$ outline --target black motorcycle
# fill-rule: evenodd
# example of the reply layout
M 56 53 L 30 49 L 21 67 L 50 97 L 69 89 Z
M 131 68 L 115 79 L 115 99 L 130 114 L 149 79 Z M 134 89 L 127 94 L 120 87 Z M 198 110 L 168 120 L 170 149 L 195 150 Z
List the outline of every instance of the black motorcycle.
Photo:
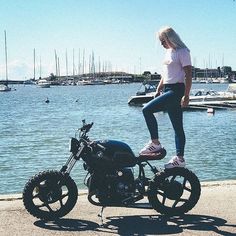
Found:
M 113 140 L 95 141 L 91 141 L 87 135 L 93 124 L 86 124 L 83 119 L 83 125 L 79 130 L 79 138 L 71 138 L 70 143 L 70 150 L 71 154 L 65 165 L 59 171 L 53 170 L 44 171 L 32 177 L 26 184 L 23 191 L 23 198 L 24 206 L 31 215 L 44 220 L 54 220 L 64 216 L 70 212 L 76 204 L 78 196 L 78 191 L 77 186 L 69 174 L 78 160 L 82 160 L 84 169 L 87 173 L 84 182 L 88 189 L 88 201 L 94 205 L 105 207 L 109 206 L 126 207 L 134 207 L 138 205 L 140 200 L 147 197 L 151 207 L 161 214 L 174 215 L 180 215 L 185 213 L 192 209 L 198 201 L 200 196 L 201 190 L 200 182 L 195 174 L 186 168 L 175 168 L 162 170 L 150 164 L 151 161 L 163 159 L 166 154 L 164 147 L 160 152 L 147 156 L 140 156 L 136 157 L 129 146 L 125 143 Z M 152 179 L 145 175 L 145 167 L 149 167 L 153 175 Z

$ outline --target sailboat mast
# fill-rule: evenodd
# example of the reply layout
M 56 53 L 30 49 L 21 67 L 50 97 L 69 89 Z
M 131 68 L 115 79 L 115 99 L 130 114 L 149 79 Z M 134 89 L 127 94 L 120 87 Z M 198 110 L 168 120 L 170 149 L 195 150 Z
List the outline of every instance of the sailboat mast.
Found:
M 54 50 L 55 55 L 55 59 L 56 71 L 56 77 L 58 74 L 58 62 L 56 50 Z
M 8 85 L 8 70 L 7 55 L 7 45 L 6 34 L 6 30 L 4 30 L 5 42 L 5 61 L 6 67 L 5 65 L 6 69 L 6 82 Z
M 73 51 L 73 78 L 75 74 L 75 63 L 74 52 L 74 48 Z
M 34 67 L 34 78 L 33 78 L 35 81 L 35 47 L 33 51 Z
M 42 76 L 42 71 L 41 58 L 41 54 L 40 56 L 40 79 Z
M 67 48 L 66 51 L 66 75 L 68 78 L 68 61 Z

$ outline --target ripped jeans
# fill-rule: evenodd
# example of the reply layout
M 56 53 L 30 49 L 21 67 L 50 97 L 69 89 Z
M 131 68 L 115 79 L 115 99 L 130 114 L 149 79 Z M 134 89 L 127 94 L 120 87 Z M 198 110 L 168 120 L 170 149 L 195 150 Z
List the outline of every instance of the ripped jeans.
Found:
M 142 111 L 149 131 L 150 133 L 151 139 L 159 139 L 158 130 L 158 126 L 157 121 L 154 115 L 155 112 L 163 111 L 167 111 L 173 127 L 175 134 L 176 156 L 184 156 L 185 139 L 185 135 L 183 127 L 183 112 L 181 106 L 181 100 L 184 95 L 185 87 L 184 83 L 178 83 L 176 84 L 165 84 L 164 89 L 164 93 L 159 96 L 155 98 L 145 105 Z

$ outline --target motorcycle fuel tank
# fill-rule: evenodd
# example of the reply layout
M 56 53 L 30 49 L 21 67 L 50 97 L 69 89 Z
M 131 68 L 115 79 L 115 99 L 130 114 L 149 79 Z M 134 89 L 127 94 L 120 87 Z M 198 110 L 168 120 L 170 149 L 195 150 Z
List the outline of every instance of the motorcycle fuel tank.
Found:
M 103 148 L 96 149 L 96 155 L 98 159 L 102 160 L 104 165 L 111 166 L 109 167 L 113 168 L 133 167 L 137 163 L 137 159 L 134 154 L 130 147 L 125 143 L 120 141 L 112 140 L 101 140 L 103 141 L 98 141 L 97 144 L 102 146 Z

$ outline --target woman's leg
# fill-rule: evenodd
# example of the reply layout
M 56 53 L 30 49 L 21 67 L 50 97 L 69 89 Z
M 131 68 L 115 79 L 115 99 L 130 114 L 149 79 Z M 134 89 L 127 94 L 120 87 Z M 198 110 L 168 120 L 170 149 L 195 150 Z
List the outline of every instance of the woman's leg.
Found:
M 184 156 L 185 140 L 185 135 L 183 127 L 183 112 L 181 106 L 181 100 L 184 94 L 184 85 L 182 84 L 181 86 L 181 84 L 177 86 L 172 88 L 173 93 L 172 100 L 167 105 L 167 111 L 172 124 L 173 128 L 175 132 L 176 156 L 171 159 L 168 163 L 164 165 L 166 169 L 177 167 L 185 167 L 185 161 L 183 157 Z
M 163 111 L 164 110 L 166 105 L 168 102 L 168 101 L 172 100 L 173 92 L 171 91 L 169 91 L 159 96 L 152 100 L 144 106 L 143 110 L 143 114 L 152 140 L 159 139 L 158 128 L 157 120 L 156 119 L 154 115 L 155 112 Z
M 176 151 L 176 155 L 180 157 L 183 157 L 184 155 L 185 141 L 185 135 L 183 127 L 183 112 L 180 105 L 178 105 L 174 107 L 168 109 L 168 113 L 173 127 L 175 132 L 175 137 Z

